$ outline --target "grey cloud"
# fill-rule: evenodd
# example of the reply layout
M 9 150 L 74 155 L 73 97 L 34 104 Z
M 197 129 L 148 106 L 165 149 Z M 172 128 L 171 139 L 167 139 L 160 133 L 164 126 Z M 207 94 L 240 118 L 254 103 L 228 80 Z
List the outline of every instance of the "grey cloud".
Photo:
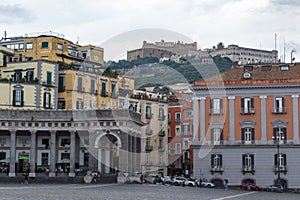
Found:
M 275 5 L 284 6 L 300 6 L 300 1 L 298 0 L 270 0 L 270 3 Z
M 26 22 L 30 22 L 35 19 L 33 12 L 23 7 L 19 4 L 15 4 L 13 5 L 0 5 L 0 21 L 1 23 L 12 22 L 19 22 L 17 21 Z

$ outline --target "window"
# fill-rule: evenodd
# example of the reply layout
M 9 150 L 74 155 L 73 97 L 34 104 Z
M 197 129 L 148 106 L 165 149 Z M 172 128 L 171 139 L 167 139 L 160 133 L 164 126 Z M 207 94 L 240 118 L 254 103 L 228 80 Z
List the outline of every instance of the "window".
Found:
M 253 172 L 254 170 L 254 155 L 252 154 L 242 154 L 242 171 L 245 172 Z
M 21 80 L 22 78 L 22 70 L 15 70 L 14 73 L 14 82 L 17 82 Z
M 88 167 L 89 165 L 89 153 L 84 153 L 84 157 L 83 164 L 84 167 Z
M 66 104 L 65 100 L 66 99 L 58 99 L 58 109 L 65 109 L 65 102 Z
M 278 171 L 278 169 L 281 171 L 286 171 L 287 167 L 286 169 L 287 163 L 286 154 L 279 153 L 281 154 L 274 154 L 274 161 L 275 171 Z
M 41 44 L 41 48 L 48 48 L 48 42 L 42 42 Z
M 66 145 L 70 145 L 70 139 L 68 138 L 65 138 L 61 139 L 61 141 L 60 146 L 64 147 Z
M 95 108 L 96 104 L 95 96 L 94 98 L 93 96 L 90 100 L 90 107 L 91 109 Z
M 82 77 L 78 77 L 78 81 L 77 90 L 80 92 L 82 92 Z
M 76 104 L 76 109 L 83 109 L 84 105 L 82 100 L 81 99 L 77 99 Z
M 148 119 L 152 117 L 152 110 L 150 105 L 147 105 L 146 108 L 146 118 L 148 118 Z
M 159 138 L 159 149 L 163 149 L 163 139 L 161 138 Z
M 181 118 L 181 113 L 180 112 L 176 112 L 175 115 L 175 120 L 176 122 L 180 122 Z
M 273 138 L 274 138 L 276 139 L 278 135 L 279 143 L 282 144 L 286 141 L 286 127 L 276 127 L 278 128 L 273 128 Z
M 49 146 L 49 139 L 47 138 L 43 138 L 42 141 L 42 145 L 45 145 L 46 148 L 50 147 Z
M 146 153 L 146 163 L 149 164 L 150 162 L 150 153 Z
M 150 138 L 146 138 L 146 146 L 148 146 L 149 148 L 150 144 Z
M 20 90 L 13 90 L 13 106 L 23 106 L 24 104 L 23 100 L 24 98 L 24 91 Z
M 211 102 L 210 107 L 211 105 L 210 112 L 211 114 L 215 114 L 219 115 L 217 114 L 222 114 L 222 105 L 223 107 L 222 103 L 223 103 L 222 99 L 211 99 Z
M 19 138 L 19 145 L 26 146 L 28 143 L 29 145 L 29 142 L 27 138 Z
M 61 43 L 57 43 L 57 49 L 59 50 L 63 50 L 63 45 Z
M 28 82 L 32 82 L 34 79 L 34 71 L 32 70 L 27 70 L 26 75 L 26 81 Z
M 64 83 L 65 81 L 65 77 L 63 76 L 59 76 L 59 81 L 58 90 L 59 92 L 63 92 L 65 89 Z
M 175 154 L 181 154 L 181 143 L 176 143 L 175 146 Z
M 65 153 L 61 153 L 61 160 L 66 159 L 70 159 L 70 153 L 63 152 Z
M 31 42 L 27 42 L 29 43 L 26 43 L 26 48 L 27 50 L 31 50 L 33 48 L 33 44 Z
M 211 138 L 212 144 L 217 145 L 222 143 L 223 141 L 223 130 L 219 128 L 214 128 L 212 129 L 211 130 Z
M 164 108 L 159 108 L 159 118 L 164 120 Z
M 176 125 L 175 128 L 175 133 L 176 135 L 180 135 L 181 134 L 180 125 Z
M 190 131 L 190 125 L 188 124 L 183 124 L 182 128 L 183 126 L 183 135 L 190 135 L 191 134 Z
M 0 152 L 0 160 L 6 159 L 6 152 Z
M 280 70 L 283 71 L 288 71 L 289 70 L 289 66 L 287 65 L 282 65 L 281 67 L 280 65 Z
M 255 113 L 254 106 L 254 99 L 249 97 L 244 97 L 246 98 L 242 98 L 241 105 L 241 113 L 244 114 L 253 114 Z
M 95 80 L 93 79 L 91 79 L 90 85 L 91 83 L 90 88 L 90 92 L 91 94 L 95 94 Z
M 184 110 L 184 117 L 187 118 L 192 118 L 193 117 L 192 110 Z
M 44 95 L 44 108 L 47 109 L 51 108 L 51 94 L 49 92 L 45 92 Z
M 163 165 L 163 155 L 161 154 L 159 154 L 159 165 Z
M 245 144 L 251 144 L 252 142 L 253 140 L 254 142 L 254 128 L 246 127 L 247 128 L 242 128 L 242 140 L 244 143 Z
M 116 96 L 116 84 L 114 83 L 111 84 L 111 89 L 112 97 L 115 98 Z
M 184 144 L 182 145 L 184 145 L 184 149 L 189 149 L 189 140 L 187 139 L 188 140 L 184 140 Z
M 284 101 L 284 97 L 275 97 L 274 100 L 274 107 L 272 111 L 273 114 L 276 114 L 285 113 Z
M 105 96 L 107 96 L 106 89 L 106 82 L 102 82 L 101 92 L 101 96 L 107 97 Z
M 94 56 L 94 61 L 99 61 L 99 56 L 95 55 Z
M 52 72 L 47 71 L 47 83 L 45 83 L 49 86 L 53 85 L 52 84 Z
M 3 146 L 6 144 L 6 138 L 0 138 L 0 145 Z M 1 159 L 0 158 L 0 160 L 1 160 Z
M 48 166 L 49 164 L 48 159 L 49 161 L 49 153 L 42 153 L 41 156 L 41 165 L 44 166 Z
M 222 155 L 220 154 L 212 154 L 211 157 L 211 170 L 214 171 L 223 171 L 222 166 Z

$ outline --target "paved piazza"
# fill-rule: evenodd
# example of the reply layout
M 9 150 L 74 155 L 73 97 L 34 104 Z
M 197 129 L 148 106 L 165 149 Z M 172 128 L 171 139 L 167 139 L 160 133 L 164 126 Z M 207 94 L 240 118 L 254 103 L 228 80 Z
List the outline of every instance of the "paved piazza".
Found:
M 0 184 L 0 200 L 44 200 L 48 199 L 59 200 L 77 200 L 81 199 L 88 200 L 156 200 L 161 199 L 172 200 L 170 199 L 179 200 L 197 200 L 201 199 L 206 200 L 244 199 L 245 200 L 262 199 L 266 200 L 283 199 L 296 200 L 300 199 L 300 194 L 288 193 L 253 192 L 249 191 L 233 190 L 214 189 L 204 188 L 195 188 L 175 186 L 153 185 L 144 184 L 142 185 L 134 184 L 118 185 L 120 184 L 100 185 L 88 185 L 80 184 L 76 185 L 72 184 L 60 184 L 53 184 L 49 185 L 45 184 L 38 185 L 38 184 L 21 185 L 13 184 Z

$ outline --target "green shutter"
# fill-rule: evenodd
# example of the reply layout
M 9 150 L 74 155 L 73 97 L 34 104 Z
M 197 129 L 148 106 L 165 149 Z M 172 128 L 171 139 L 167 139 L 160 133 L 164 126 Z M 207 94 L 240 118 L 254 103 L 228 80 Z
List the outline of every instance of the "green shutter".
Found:
M 22 89 L 21 94 L 21 106 L 24 106 L 24 91 Z
M 13 98 L 12 105 L 15 106 L 16 104 L 16 90 L 13 90 Z
M 44 93 L 43 102 L 43 107 L 46 108 L 46 93 Z
M 51 85 L 52 79 L 52 72 L 47 72 L 47 85 Z

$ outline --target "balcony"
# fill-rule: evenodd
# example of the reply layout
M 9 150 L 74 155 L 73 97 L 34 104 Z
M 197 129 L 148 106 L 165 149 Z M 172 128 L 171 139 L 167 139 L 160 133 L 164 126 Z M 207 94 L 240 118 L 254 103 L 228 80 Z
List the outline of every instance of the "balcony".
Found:
M 108 93 L 106 92 L 101 92 L 101 94 L 99 94 L 103 97 L 108 97 Z
M 272 108 L 272 114 L 286 114 L 286 108 L 284 107 L 276 107 Z
M 165 136 L 165 131 L 159 131 L 158 136 L 163 137 Z
M 189 164 L 190 162 L 190 160 L 191 159 L 187 158 L 183 160 L 184 165 L 185 164 Z
M 153 115 L 152 113 L 146 113 L 145 115 L 146 119 L 152 119 Z
M 222 166 L 216 166 L 212 165 L 210 169 L 211 174 L 216 173 L 220 173 L 222 175 L 223 171 L 224 173 L 224 168 L 223 170 Z
M 255 114 L 255 108 L 241 108 L 241 112 L 239 112 L 243 115 L 248 115 Z
M 165 115 L 159 115 L 158 118 L 158 120 L 164 121 L 166 117 Z
M 158 149 L 160 152 L 164 152 L 165 150 L 166 149 L 162 146 L 163 147 L 158 147 Z
M 287 172 L 287 166 L 279 166 L 279 168 L 280 172 L 286 174 Z M 279 173 L 278 172 L 278 166 L 275 166 L 274 169 L 275 174 Z
M 146 129 L 145 133 L 147 134 L 145 135 L 152 135 L 153 134 L 153 130 L 151 129 Z
M 176 122 L 180 122 L 182 120 L 180 118 L 176 118 L 175 121 Z
M 248 166 L 244 165 L 242 168 L 242 170 L 241 170 L 243 174 L 248 173 L 252 173 L 254 176 L 254 172 L 255 172 L 254 166 Z
M 148 152 L 153 150 L 153 146 L 151 145 L 146 145 L 145 147 L 145 151 Z
M 210 108 L 210 115 L 223 115 L 223 109 L 216 109 L 212 108 L 211 110 Z

